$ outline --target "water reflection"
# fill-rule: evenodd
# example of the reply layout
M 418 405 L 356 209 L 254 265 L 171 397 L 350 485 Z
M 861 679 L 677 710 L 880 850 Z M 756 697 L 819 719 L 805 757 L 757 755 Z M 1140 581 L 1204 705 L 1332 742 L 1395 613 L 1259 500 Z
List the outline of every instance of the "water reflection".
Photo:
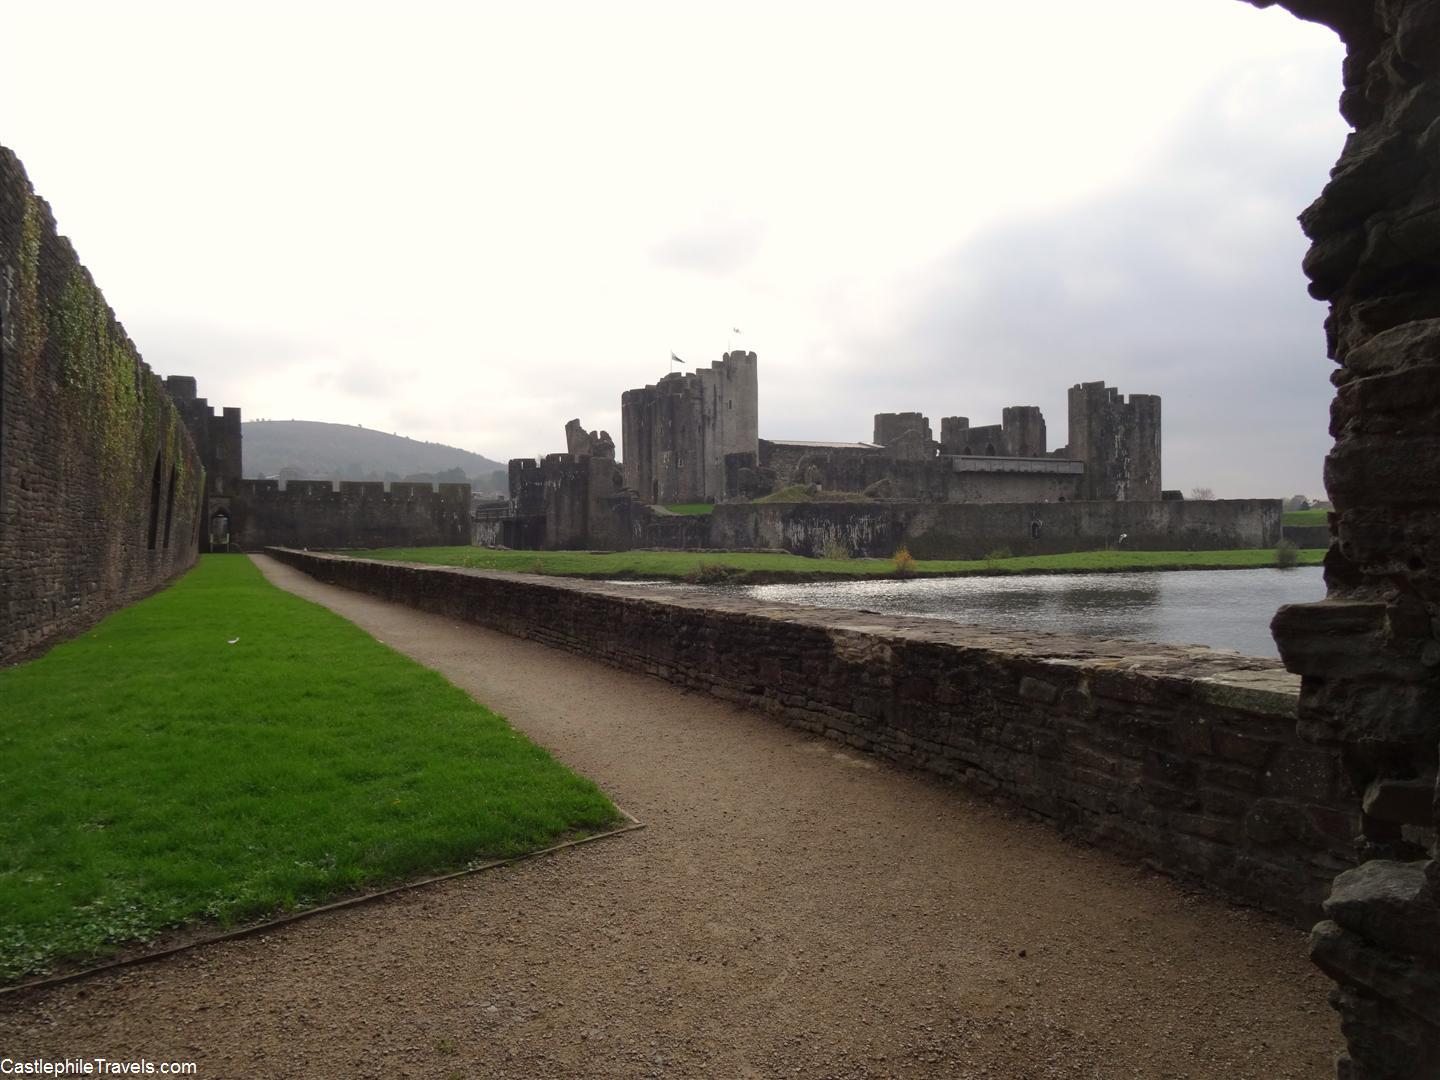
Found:
M 1183 571 L 1138 573 L 929 579 L 905 581 L 848 582 L 749 586 L 742 591 L 761 599 L 929 617 L 1022 630 L 1046 630 L 1102 638 L 1116 637 L 1233 649 L 1250 655 L 1272 657 L 1277 654 L 1267 626 L 1280 604 L 1322 600 L 1325 591 L 1320 567 L 1304 567 L 1285 570 Z

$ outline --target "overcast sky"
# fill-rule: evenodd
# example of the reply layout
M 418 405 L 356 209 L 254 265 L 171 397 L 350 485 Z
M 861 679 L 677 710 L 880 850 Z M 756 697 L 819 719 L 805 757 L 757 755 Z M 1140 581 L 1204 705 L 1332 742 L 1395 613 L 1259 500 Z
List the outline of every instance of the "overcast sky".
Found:
M 1342 50 L 1331 31 L 1231 0 L 1029 0 L 1025 3 L 655 3 L 35 4 L 0 1 L 8 48 L 0 73 L 0 141 L 15 150 L 148 361 L 161 374 L 193 373 L 213 404 L 240 405 L 246 417 L 353 422 L 504 458 L 563 450 L 562 423 L 574 415 L 619 437 L 619 394 L 665 375 L 671 350 L 691 363 L 717 360 L 733 340 L 760 355 L 760 430 L 763 437 L 868 440 L 875 411 L 914 410 L 998 423 L 1003 405 L 1040 404 L 1053 447 L 1066 442 L 1065 388 L 1090 379 L 1164 397 L 1165 486 L 1209 485 L 1224 497 L 1319 494 L 1330 388 L 1320 305 L 1306 297 L 1297 214 L 1319 192 L 1347 131 L 1336 110 Z

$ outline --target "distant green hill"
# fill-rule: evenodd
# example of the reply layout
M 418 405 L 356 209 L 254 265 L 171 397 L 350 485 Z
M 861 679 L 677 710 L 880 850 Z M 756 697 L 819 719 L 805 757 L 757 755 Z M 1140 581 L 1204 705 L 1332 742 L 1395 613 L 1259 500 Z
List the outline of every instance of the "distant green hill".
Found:
M 360 427 L 318 421 L 248 421 L 242 424 L 244 477 L 333 478 L 358 480 L 435 479 L 470 483 L 478 490 L 505 490 L 504 465 L 471 451 Z

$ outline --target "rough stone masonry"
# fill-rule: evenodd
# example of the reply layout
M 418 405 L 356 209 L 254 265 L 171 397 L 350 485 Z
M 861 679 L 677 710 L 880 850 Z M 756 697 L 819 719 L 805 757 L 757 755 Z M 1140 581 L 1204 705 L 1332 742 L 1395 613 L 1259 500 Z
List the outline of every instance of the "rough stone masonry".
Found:
M 1349 1049 L 1337 1068 L 1343 1080 L 1393 1080 L 1440 1076 L 1440 855 L 1436 845 L 1440 743 L 1440 0 L 1279 0 L 1293 14 L 1333 27 L 1347 46 L 1339 108 L 1353 129 L 1321 195 L 1300 217 L 1312 245 L 1304 261 L 1312 295 L 1331 302 L 1325 328 L 1329 354 L 1337 363 L 1325 484 L 1335 508 L 1326 565 L 1327 601 L 1281 609 L 1272 625 L 1285 665 L 1303 676 L 1299 710 L 1300 734 L 1318 745 L 1337 748 L 1361 801 L 1359 850 L 1365 864 L 1339 877 L 1312 939 L 1312 957 L 1338 984 L 1331 1001 L 1340 1013 Z
M 17 157 L 0 146 L 0 480 L 0 664 L 21 659 L 83 629 L 116 608 L 139 599 L 191 566 L 196 559 L 204 470 L 179 410 L 144 361 L 67 239 L 58 235 L 48 203 L 37 197 Z

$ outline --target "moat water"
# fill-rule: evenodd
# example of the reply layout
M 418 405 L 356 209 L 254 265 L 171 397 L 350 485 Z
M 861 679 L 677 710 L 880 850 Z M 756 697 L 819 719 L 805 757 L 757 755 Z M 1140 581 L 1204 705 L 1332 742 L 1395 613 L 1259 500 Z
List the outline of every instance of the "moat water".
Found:
M 1104 638 L 1119 637 L 1175 644 L 1200 644 L 1262 657 L 1277 656 L 1268 625 L 1279 605 L 1324 599 L 1325 587 L 1318 566 L 1285 570 L 1184 571 L 926 579 L 903 581 L 843 582 L 749 586 L 740 591 L 760 599 L 933 618 L 1019 630 L 1040 630 Z

